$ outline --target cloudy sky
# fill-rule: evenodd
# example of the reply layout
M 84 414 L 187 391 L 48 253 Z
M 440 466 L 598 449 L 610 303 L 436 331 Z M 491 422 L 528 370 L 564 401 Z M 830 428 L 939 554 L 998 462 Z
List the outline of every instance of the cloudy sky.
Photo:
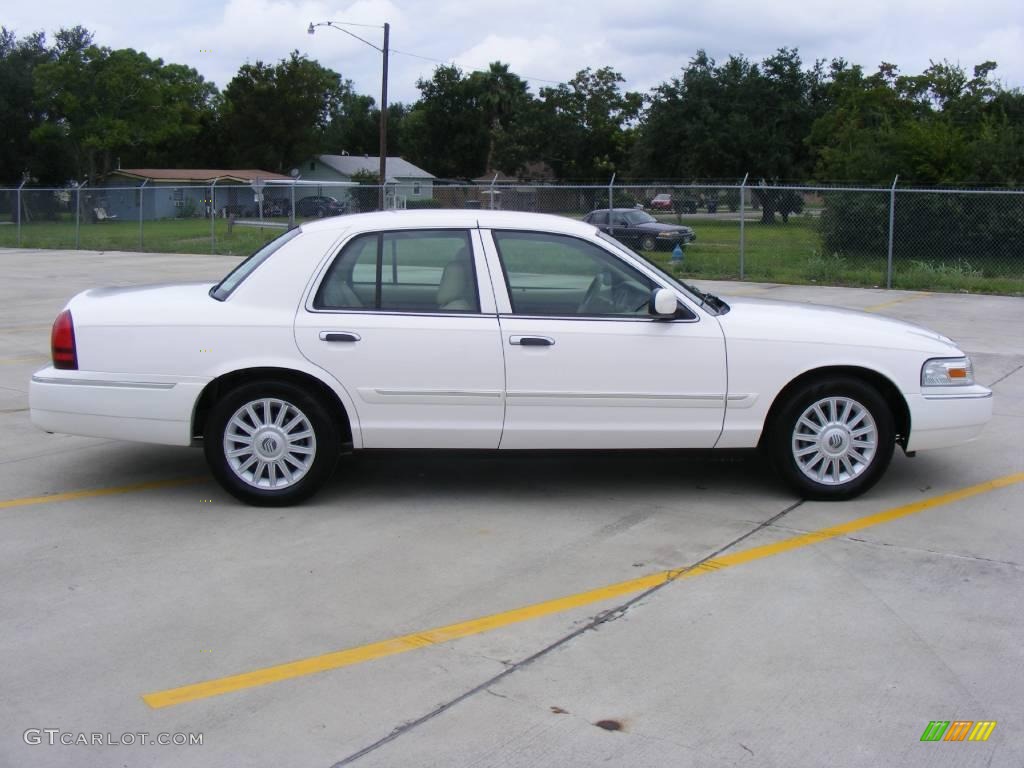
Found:
M 997 75 L 1007 86 L 1024 87 L 1024 4 L 1019 0 L 816 0 L 716 0 L 712 2 L 588 0 L 351 0 L 183 0 L 155 3 L 121 0 L 46 0 L 6 4 L 1 23 L 20 34 L 81 24 L 94 31 L 98 42 L 113 47 L 133 47 L 165 60 L 189 64 L 222 88 L 243 62 L 276 61 L 295 48 L 355 81 L 358 91 L 380 95 L 380 57 L 373 50 L 333 29 L 321 29 L 312 37 L 305 32 L 310 21 L 333 20 L 391 26 L 391 46 L 398 51 L 475 69 L 497 59 L 508 63 L 536 89 L 550 81 L 563 82 L 584 67 L 612 66 L 624 74 L 629 89 L 645 91 L 676 73 L 699 47 L 718 59 L 740 52 L 757 61 L 782 46 L 798 47 L 805 61 L 841 56 L 872 70 L 882 60 L 898 64 L 903 72 L 918 73 L 932 60 L 948 59 L 968 67 L 987 59 L 998 61 Z M 430 75 L 435 63 L 396 52 L 391 58 L 391 100 L 414 101 L 416 78 Z M 380 29 L 351 29 L 380 44 Z

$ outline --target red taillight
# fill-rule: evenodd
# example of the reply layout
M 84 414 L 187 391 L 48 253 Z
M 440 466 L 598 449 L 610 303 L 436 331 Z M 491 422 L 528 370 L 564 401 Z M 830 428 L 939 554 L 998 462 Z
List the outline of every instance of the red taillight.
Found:
M 78 370 L 74 329 L 72 317 L 69 310 L 64 310 L 57 317 L 52 327 L 51 340 L 51 345 L 53 366 L 58 369 Z

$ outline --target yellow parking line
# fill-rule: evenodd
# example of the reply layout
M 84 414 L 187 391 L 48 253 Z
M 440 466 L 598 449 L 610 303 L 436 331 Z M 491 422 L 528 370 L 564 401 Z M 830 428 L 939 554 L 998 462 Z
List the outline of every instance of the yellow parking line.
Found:
M 928 297 L 931 294 L 925 293 L 919 293 L 901 297 L 878 304 L 866 307 L 861 311 L 870 312 L 874 312 L 902 303 Z
M 0 509 L 4 509 L 56 502 L 122 494 L 140 491 L 179 486 L 200 481 L 204 477 L 189 477 L 145 482 L 121 486 L 73 491 L 39 496 L 18 498 L 4 501 L 0 501 Z
M 670 570 L 487 616 L 247 672 L 142 695 L 142 699 L 152 708 L 162 708 L 257 686 L 353 665 L 486 632 L 491 630 L 642 591 L 669 581 L 697 576 L 769 557 L 990 491 L 1024 481 L 1024 471 L 894 508 L 883 512 L 855 519 L 846 523 L 708 560 L 695 567 Z

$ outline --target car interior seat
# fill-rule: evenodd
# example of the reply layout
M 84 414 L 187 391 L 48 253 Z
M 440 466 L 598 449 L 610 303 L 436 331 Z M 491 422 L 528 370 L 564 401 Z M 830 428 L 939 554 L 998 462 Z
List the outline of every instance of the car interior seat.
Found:
M 323 306 L 331 308 L 362 308 L 363 304 L 359 297 L 349 284 L 342 278 L 340 272 L 329 282 L 324 285 L 321 300 Z
M 436 302 L 439 310 L 446 311 L 468 311 L 475 308 L 472 278 L 468 264 L 468 253 L 467 249 L 462 249 L 457 257 L 445 266 L 437 292 Z

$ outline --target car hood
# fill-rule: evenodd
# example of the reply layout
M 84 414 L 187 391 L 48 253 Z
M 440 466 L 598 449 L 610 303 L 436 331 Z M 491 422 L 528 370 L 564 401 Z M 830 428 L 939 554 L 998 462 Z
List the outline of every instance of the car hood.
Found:
M 688 232 L 692 232 L 691 228 L 687 226 L 670 224 L 658 222 L 650 222 L 641 224 L 632 225 L 634 228 L 651 232 L 676 232 L 681 233 Z
M 848 346 L 902 349 L 939 356 L 962 356 L 962 352 L 954 341 L 939 333 L 914 324 L 866 312 L 821 305 L 722 295 L 723 300 L 729 304 L 731 310 L 718 318 L 727 338 L 740 338 L 769 341 L 787 341 L 795 343 L 819 343 Z

